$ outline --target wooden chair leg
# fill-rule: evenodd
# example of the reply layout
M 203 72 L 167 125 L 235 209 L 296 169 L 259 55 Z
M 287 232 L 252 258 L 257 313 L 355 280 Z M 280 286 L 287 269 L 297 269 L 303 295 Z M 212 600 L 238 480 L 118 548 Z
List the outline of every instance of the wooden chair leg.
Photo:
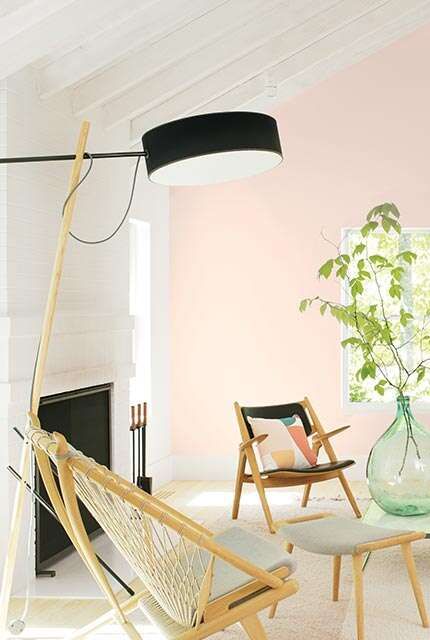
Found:
M 309 498 L 312 485 L 311 483 L 307 484 L 306 484 L 304 489 L 303 494 L 301 505 L 301 507 L 305 508 L 307 506 Z
M 429 623 L 421 586 L 417 575 L 415 562 L 412 551 L 411 544 L 409 543 L 401 544 L 402 551 L 406 564 L 410 581 L 412 586 L 423 627 L 429 627 Z
M 342 556 L 333 556 L 333 577 L 332 594 L 332 598 L 336 603 L 339 599 L 340 574 L 341 570 L 341 562 Z
M 248 454 L 248 459 L 252 474 L 253 480 L 257 490 L 268 526 L 271 533 L 276 533 L 269 505 L 266 498 L 264 486 L 261 478 L 260 473 L 254 452 L 251 450 Z
M 262 482 L 259 477 L 259 480 L 255 480 L 255 484 L 259 495 L 262 506 L 269 529 L 272 534 L 276 533 L 269 505 L 265 494 L 265 490 Z
M 232 512 L 232 519 L 237 519 L 239 511 L 240 501 L 242 492 L 244 475 L 246 463 L 246 456 L 244 451 L 240 451 L 236 479 L 234 498 Z
M 278 602 L 276 602 L 272 604 L 269 611 L 269 616 L 268 614 L 269 619 L 273 619 L 275 617 L 278 605 Z
M 350 504 L 357 518 L 361 518 L 362 516 L 361 512 L 347 480 L 344 475 L 342 471 L 340 471 L 338 476 Z
M 250 640 L 268 640 L 264 629 L 257 615 L 253 615 L 243 619 L 240 623 L 247 635 Z
M 364 608 L 363 589 L 362 554 L 352 555 L 354 582 L 356 614 L 356 618 L 357 640 L 364 640 Z

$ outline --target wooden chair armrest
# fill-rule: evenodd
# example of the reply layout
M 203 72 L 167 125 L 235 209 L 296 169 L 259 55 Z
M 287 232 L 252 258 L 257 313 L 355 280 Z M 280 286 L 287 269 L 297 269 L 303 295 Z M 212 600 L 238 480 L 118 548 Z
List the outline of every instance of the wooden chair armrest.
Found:
M 337 435 L 348 429 L 352 425 L 345 425 L 347 426 L 340 427 L 336 429 L 321 435 L 319 434 L 314 434 L 312 438 L 314 442 L 322 442 L 331 438 L 332 437 Z
M 268 434 L 261 434 L 257 436 L 244 442 L 239 445 L 240 450 L 243 451 L 247 448 L 251 447 L 255 444 L 259 444 L 259 443 L 264 441 L 268 436 Z

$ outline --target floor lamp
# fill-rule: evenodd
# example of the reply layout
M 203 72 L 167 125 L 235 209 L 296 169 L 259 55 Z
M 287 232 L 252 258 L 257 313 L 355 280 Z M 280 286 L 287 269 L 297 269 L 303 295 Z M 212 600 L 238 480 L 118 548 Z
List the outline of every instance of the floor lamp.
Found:
M 270 116 L 260 113 L 238 111 L 206 114 L 184 118 L 161 125 L 145 133 L 142 138 L 143 150 L 134 152 L 86 153 L 90 123 L 83 122 L 80 129 L 75 154 L 0 158 L 0 164 L 38 162 L 73 161 L 69 182 L 69 188 L 63 211 L 35 366 L 28 417 L 28 423 L 31 428 L 40 428 L 38 413 L 49 344 L 53 325 L 66 248 L 71 226 L 78 188 L 82 181 L 81 172 L 84 159 L 96 160 L 105 158 L 144 157 L 149 179 L 154 182 L 171 186 L 208 184 L 243 178 L 274 168 L 282 161 L 282 151 L 276 121 Z M 23 447 L 19 471 L 20 480 L 15 495 L 9 539 L 0 595 L 0 634 L 4 636 L 7 629 L 7 617 L 12 585 L 30 463 L 30 445 L 27 440 Z M 39 451 L 35 453 L 37 464 L 54 510 L 73 542 L 73 534 L 68 530 L 67 517 L 61 497 L 55 484 L 49 481 L 51 471 L 49 459 L 46 454 Z

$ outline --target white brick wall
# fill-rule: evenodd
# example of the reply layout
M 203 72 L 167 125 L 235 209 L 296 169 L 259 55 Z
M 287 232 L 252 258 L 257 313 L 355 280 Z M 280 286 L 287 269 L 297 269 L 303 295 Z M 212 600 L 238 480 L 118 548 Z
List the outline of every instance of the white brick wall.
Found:
M 6 478 L 5 466 L 8 462 L 18 467 L 20 444 L 9 426 L 24 425 L 30 390 L 31 377 L 59 226 L 61 207 L 66 193 L 71 163 L 54 163 L 9 165 L 0 172 L 0 426 L 9 447 L 0 447 L 0 492 L 9 485 L 9 496 L 2 494 L 3 515 L 7 514 L 7 497 L 11 508 L 15 482 Z M 120 234 L 108 243 L 97 246 L 86 246 L 69 239 L 53 337 L 49 354 L 43 395 L 108 382 L 114 382 L 112 440 L 113 469 L 129 478 L 130 462 L 128 430 L 129 378 L 133 375 L 132 348 L 133 322 L 129 315 L 129 230 L 127 224 Z M 149 444 L 148 461 L 156 484 L 170 479 L 170 432 L 168 404 L 168 344 L 167 340 L 168 280 L 168 190 L 148 186 L 143 161 L 133 215 L 150 221 L 154 240 L 152 279 L 152 313 L 154 317 L 152 433 Z M 69 95 L 45 102 L 39 100 L 31 70 L 24 70 L 0 86 L 0 155 L 31 155 L 73 152 L 80 123 L 71 115 Z M 115 227 L 123 212 L 128 199 L 131 176 L 128 160 L 97 160 L 87 181 L 79 191 L 72 230 L 90 240 L 105 236 Z M 128 127 L 124 125 L 106 133 L 93 117 L 88 145 L 88 151 L 123 150 L 129 148 Z M 6 520 L 3 516 L 0 520 L 0 548 L 5 549 Z M 17 569 L 17 584 L 21 583 L 24 570 L 22 561 Z

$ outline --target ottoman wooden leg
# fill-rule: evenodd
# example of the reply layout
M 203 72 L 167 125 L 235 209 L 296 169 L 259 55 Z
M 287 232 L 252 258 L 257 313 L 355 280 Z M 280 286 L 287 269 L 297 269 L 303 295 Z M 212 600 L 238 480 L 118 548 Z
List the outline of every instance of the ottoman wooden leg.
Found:
M 429 623 L 421 586 L 417 575 L 415 562 L 410 543 L 405 543 L 401 545 L 402 551 L 406 564 L 410 581 L 412 586 L 423 627 L 429 627 Z
M 332 594 L 332 598 L 336 603 L 339 599 L 340 571 L 341 573 L 341 556 L 333 556 L 333 577 Z
M 364 640 L 364 606 L 363 591 L 362 554 L 352 555 L 353 566 L 354 582 L 355 595 L 356 615 L 357 640 Z
M 269 616 L 268 614 L 269 619 L 273 619 L 275 617 L 277 609 L 278 603 L 278 602 L 272 604 L 269 611 Z

